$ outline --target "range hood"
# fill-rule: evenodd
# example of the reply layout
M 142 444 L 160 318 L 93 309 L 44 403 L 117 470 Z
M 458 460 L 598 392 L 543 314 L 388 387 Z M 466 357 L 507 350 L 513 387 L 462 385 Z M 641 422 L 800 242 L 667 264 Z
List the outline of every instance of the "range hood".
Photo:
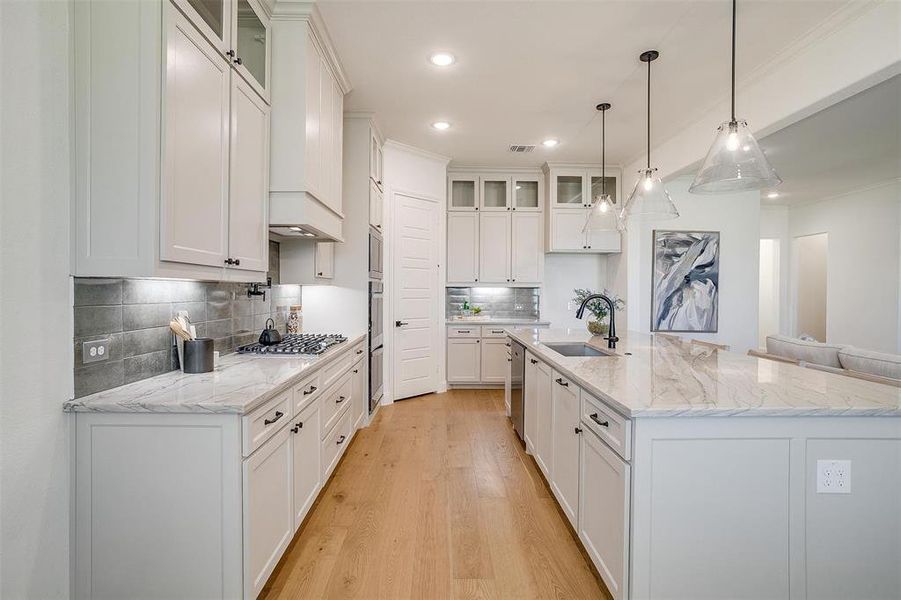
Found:
M 342 224 L 343 216 L 320 202 L 313 196 L 305 192 L 294 192 L 274 191 L 270 193 L 269 222 L 269 231 L 284 237 L 320 241 L 332 241 L 343 242 Z

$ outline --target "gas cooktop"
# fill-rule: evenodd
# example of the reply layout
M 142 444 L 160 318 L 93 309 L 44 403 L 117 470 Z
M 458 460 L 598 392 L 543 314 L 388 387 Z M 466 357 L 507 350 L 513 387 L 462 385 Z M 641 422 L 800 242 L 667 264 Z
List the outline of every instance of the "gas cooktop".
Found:
M 237 351 L 241 353 L 263 354 L 276 356 L 283 355 L 320 355 L 333 346 L 348 341 L 345 336 L 337 334 L 316 334 L 307 333 L 303 334 L 287 334 L 280 343 L 268 346 L 256 343 L 240 346 Z

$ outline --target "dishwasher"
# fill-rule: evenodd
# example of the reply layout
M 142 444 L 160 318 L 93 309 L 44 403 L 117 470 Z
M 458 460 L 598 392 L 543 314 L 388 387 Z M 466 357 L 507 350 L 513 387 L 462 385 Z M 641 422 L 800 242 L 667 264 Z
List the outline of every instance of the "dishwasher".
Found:
M 525 358 L 525 348 L 522 344 L 511 340 L 510 380 L 511 418 L 513 425 L 515 431 L 522 441 L 524 438 L 524 380 Z

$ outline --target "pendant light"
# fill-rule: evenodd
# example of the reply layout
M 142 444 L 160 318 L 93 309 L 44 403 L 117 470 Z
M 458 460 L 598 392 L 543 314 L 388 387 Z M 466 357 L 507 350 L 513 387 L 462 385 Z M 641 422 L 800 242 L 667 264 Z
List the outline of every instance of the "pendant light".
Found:
M 736 0 L 732 1 L 732 48 L 731 79 L 731 119 L 718 127 L 716 137 L 702 165 L 689 189 L 693 193 L 711 194 L 760 189 L 773 187 L 781 183 L 781 179 L 769 163 L 750 130 L 746 121 L 737 119 L 735 115 L 735 67 L 736 45 Z
M 600 111 L 602 116 L 601 123 L 601 192 L 594 199 L 583 228 L 583 233 L 591 231 L 619 231 L 620 227 L 619 218 L 615 210 L 616 200 L 606 192 L 605 159 L 605 115 L 612 105 L 608 103 L 601 103 L 596 106 L 596 110 Z
M 650 141 L 651 135 L 650 126 L 651 106 L 650 102 L 651 98 L 650 88 L 651 80 L 651 62 L 659 58 L 659 52 L 655 50 L 650 50 L 641 54 L 639 58 L 648 65 L 647 106 L 647 167 L 639 172 L 639 178 L 621 213 L 621 220 L 624 225 L 635 220 L 644 221 L 670 219 L 677 218 L 679 214 L 668 192 L 657 174 L 657 168 L 651 168 L 650 154 L 651 146 Z

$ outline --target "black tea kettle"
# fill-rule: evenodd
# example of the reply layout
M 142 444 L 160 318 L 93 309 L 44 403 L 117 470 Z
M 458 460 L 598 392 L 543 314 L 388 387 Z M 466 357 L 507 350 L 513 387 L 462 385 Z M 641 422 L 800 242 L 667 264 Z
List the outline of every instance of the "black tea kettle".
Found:
M 261 334 L 259 338 L 259 343 L 265 346 L 270 346 L 278 343 L 282 341 L 282 337 L 278 330 L 275 329 L 274 319 L 270 318 L 266 322 L 266 327 Z

